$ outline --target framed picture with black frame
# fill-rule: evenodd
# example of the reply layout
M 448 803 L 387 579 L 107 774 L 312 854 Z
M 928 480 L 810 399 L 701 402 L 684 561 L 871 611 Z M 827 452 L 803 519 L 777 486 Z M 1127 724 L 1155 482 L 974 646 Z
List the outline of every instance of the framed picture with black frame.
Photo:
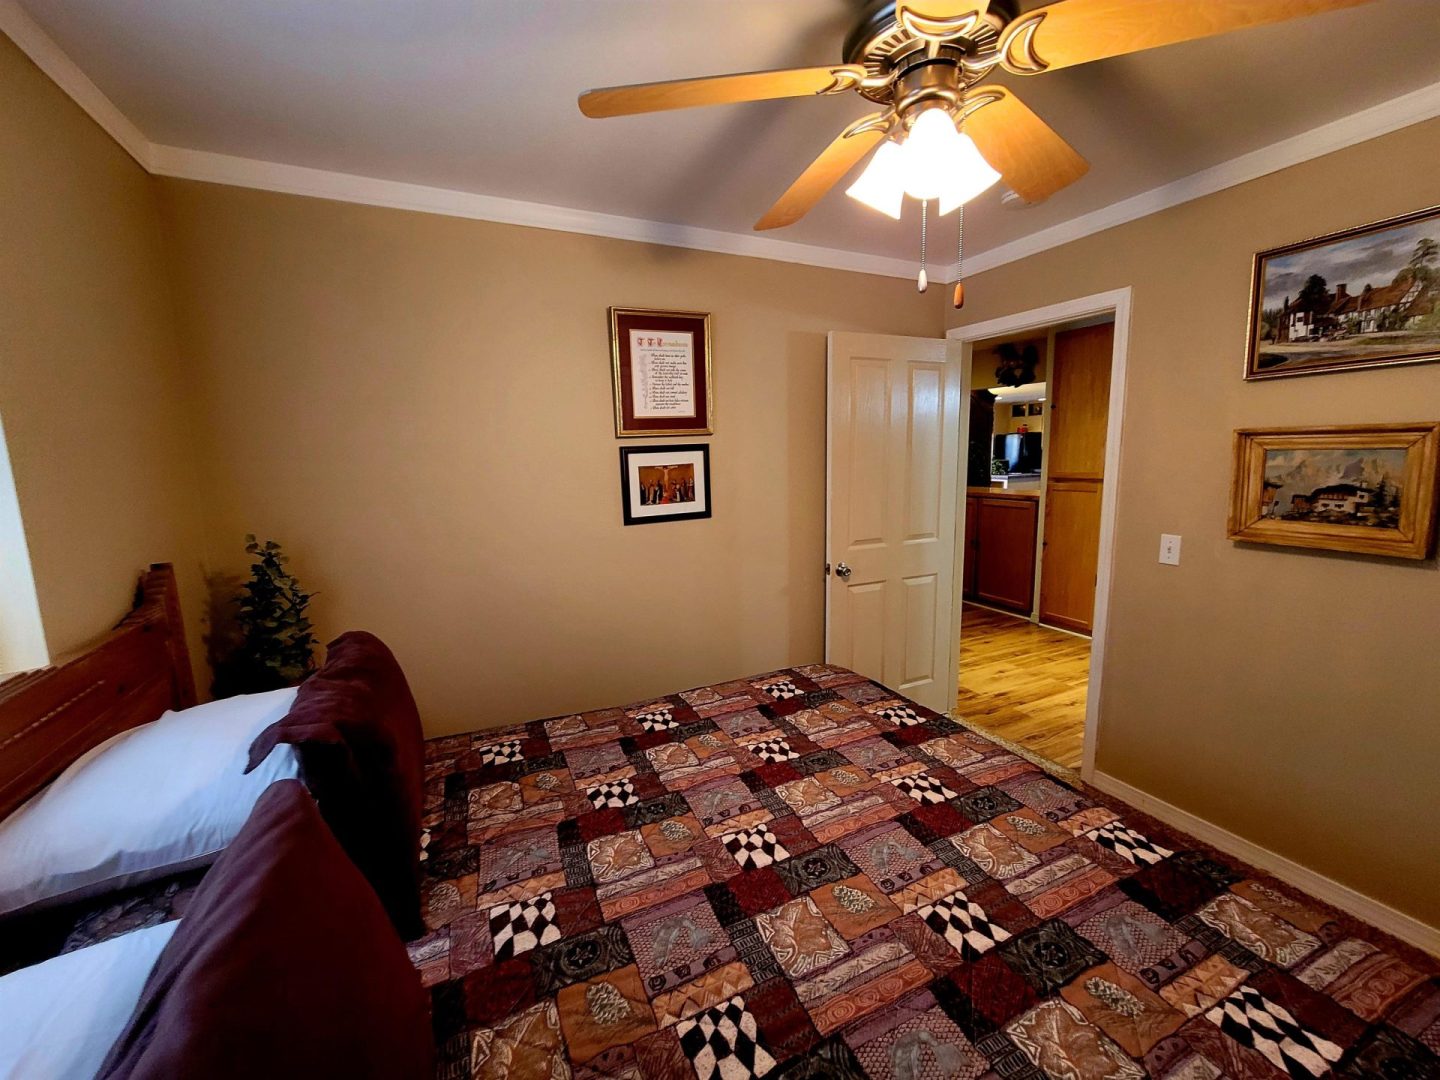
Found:
M 623 518 L 625 526 L 668 521 L 707 519 L 712 513 L 709 468 L 709 445 L 702 443 L 655 446 L 626 446 L 620 448 L 620 462 Z

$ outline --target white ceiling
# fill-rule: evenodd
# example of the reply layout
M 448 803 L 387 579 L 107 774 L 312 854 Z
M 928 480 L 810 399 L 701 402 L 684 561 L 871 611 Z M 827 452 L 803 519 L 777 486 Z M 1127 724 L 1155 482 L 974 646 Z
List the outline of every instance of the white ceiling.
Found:
M 742 234 L 846 122 L 870 110 L 858 96 L 777 101 L 599 121 L 582 118 L 574 102 L 580 90 L 619 83 L 836 62 L 860 0 L 88 0 L 22 0 L 26 11 L 152 143 Z M 967 215 L 967 251 L 983 252 L 1439 81 L 1440 0 L 1379 0 L 1375 4 L 1028 78 L 999 76 L 1093 163 L 1090 174 L 1040 207 L 1002 210 L 996 188 Z M 897 225 L 835 191 L 800 224 L 770 235 L 799 243 L 911 259 L 919 246 L 917 212 Z M 931 260 L 950 261 L 951 224 Z

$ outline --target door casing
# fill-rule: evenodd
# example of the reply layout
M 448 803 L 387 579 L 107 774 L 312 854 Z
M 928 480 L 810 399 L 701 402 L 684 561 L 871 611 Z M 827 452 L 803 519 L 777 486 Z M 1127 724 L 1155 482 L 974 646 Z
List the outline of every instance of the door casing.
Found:
M 961 401 L 970 400 L 973 342 L 1006 335 L 1017 334 L 1113 313 L 1114 332 L 1100 524 L 1099 553 L 1081 771 L 1081 778 L 1089 783 L 1094 773 L 1102 695 L 1103 660 L 1109 625 L 1109 612 L 1114 566 L 1114 531 L 1120 484 L 1119 470 L 1126 391 L 1126 374 L 1132 298 L 1132 288 L 1121 288 L 951 329 L 946 336 L 961 345 Z M 951 712 L 958 700 L 959 650 L 961 630 L 964 544 L 956 542 L 957 564 L 952 576 L 956 592 L 953 607 L 954 619 L 950 655 Z M 964 468 L 959 476 L 957 535 L 963 538 L 965 526 Z M 968 411 L 961 410 L 959 446 L 968 446 Z

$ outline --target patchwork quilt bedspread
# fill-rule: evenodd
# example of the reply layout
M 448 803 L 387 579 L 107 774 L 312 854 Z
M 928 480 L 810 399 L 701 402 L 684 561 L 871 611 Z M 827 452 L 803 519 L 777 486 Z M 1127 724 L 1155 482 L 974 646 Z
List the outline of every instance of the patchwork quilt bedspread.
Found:
M 714 1077 L 956 1078 L 1275 1078 L 1440 1076 L 1440 964 L 1281 885 L 1245 870 L 1118 802 L 1070 787 L 976 733 L 843 668 L 809 666 L 696 689 L 651 702 L 432 740 L 427 746 L 426 933 L 410 950 L 431 992 L 441 1077 Z

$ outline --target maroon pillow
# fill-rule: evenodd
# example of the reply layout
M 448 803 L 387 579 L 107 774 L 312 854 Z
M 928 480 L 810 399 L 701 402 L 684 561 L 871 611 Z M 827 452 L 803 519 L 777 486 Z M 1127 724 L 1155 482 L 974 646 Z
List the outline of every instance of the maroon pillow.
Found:
M 426 992 L 375 894 L 325 826 L 310 795 L 297 780 L 274 782 L 258 800 L 245 826 L 209 871 L 152 972 L 124 1032 L 110 1050 L 99 1076 L 109 1078 L 317 1076 L 420 1077 L 431 1074 L 433 1047 Z
M 370 881 L 401 935 L 408 939 L 423 933 L 419 893 L 419 860 L 423 788 L 423 737 L 418 711 L 404 675 L 392 652 L 374 634 L 352 630 L 331 641 L 324 666 L 301 686 L 289 714 L 262 732 L 251 746 L 249 770 L 255 768 L 279 742 L 296 746 L 303 776 L 337 839 Z

